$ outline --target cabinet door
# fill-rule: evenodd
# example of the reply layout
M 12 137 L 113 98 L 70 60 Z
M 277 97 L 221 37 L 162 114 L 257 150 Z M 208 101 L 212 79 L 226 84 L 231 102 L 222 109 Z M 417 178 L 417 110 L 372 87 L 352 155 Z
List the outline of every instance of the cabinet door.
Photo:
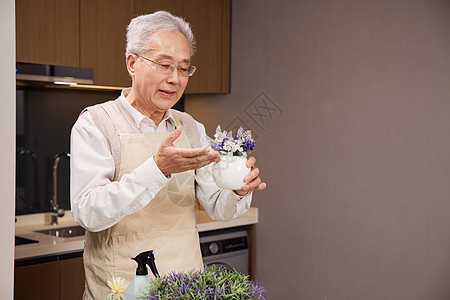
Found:
M 128 0 L 80 0 L 80 66 L 94 69 L 94 82 L 97 84 L 119 86 L 130 86 L 131 80 L 126 68 L 125 52 L 126 42 L 126 28 L 128 24 L 133 16 L 133 2 Z
M 183 0 L 134 0 L 134 9 L 135 15 L 149 14 L 155 12 L 159 10 L 165 10 L 173 14 L 178 16 L 182 15 L 183 11 Z
M 193 0 L 189 1 L 175 0 L 135 0 L 135 15 L 152 13 L 158 10 L 166 10 L 174 14 L 182 17 L 191 24 L 197 43 L 197 49 L 196 53 L 192 58 L 192 64 L 196 66 L 197 70 L 193 77 L 189 78 L 189 83 L 186 90 L 186 94 L 203 93 L 229 93 L 230 39 L 230 12 L 231 5 L 229 0 Z
M 59 299 L 60 287 L 59 274 L 59 263 L 55 261 L 56 262 L 50 262 L 27 266 L 19 267 L 15 267 L 14 282 L 14 300 L 24 300 L 33 299 L 38 300 Z
M 71 66 L 79 67 L 79 4 L 78 0 L 42 0 L 38 1 L 32 0 L 16 0 L 16 60 L 20 62 L 38 63 Z
M 76 258 L 66 259 L 60 261 L 60 274 L 61 294 L 60 299 L 69 300 L 78 300 L 82 298 L 84 292 L 85 280 L 85 276 L 83 262 L 83 257 L 78 257 Z
M 183 2 L 183 16 L 191 25 L 197 41 L 197 49 L 196 53 L 192 58 L 192 64 L 197 67 L 196 73 L 190 78 L 186 93 L 229 93 L 230 61 L 230 0 L 192 0 Z

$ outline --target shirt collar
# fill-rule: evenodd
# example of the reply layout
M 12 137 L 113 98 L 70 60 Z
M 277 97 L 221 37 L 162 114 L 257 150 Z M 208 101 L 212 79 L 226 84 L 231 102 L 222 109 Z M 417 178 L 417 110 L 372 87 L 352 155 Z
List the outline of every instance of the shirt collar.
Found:
M 146 121 L 144 122 L 149 122 L 154 125 L 156 124 L 149 118 L 145 116 L 140 112 L 133 107 L 128 101 L 125 96 L 125 92 L 127 95 L 128 93 L 131 88 L 127 88 L 127 89 L 122 90 L 121 94 L 119 98 L 119 99 L 125 108 L 131 115 L 135 123 L 138 128 L 141 128 L 141 124 L 145 119 Z M 163 118 L 162 122 L 170 123 L 175 126 L 176 123 L 174 118 L 170 110 L 170 108 L 165 114 L 164 118 Z

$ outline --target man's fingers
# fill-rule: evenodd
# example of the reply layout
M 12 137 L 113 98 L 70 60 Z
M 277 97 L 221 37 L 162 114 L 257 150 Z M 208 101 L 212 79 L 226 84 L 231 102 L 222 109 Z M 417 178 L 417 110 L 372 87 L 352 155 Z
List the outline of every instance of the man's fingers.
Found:
M 250 158 L 247 162 L 247 167 L 250 163 L 251 165 L 251 169 L 249 173 L 244 177 L 244 181 L 247 182 L 248 182 L 259 176 L 260 170 L 259 172 L 259 168 L 257 168 L 252 162 Z
M 178 127 L 164 139 L 154 159 L 156 164 L 163 174 L 167 176 L 168 174 L 184 172 L 184 171 L 198 169 L 212 163 L 220 160 L 220 154 L 216 151 L 212 151 L 207 148 L 179 148 L 173 145 L 174 143 L 181 134 L 182 128 Z
M 261 190 L 262 190 L 266 188 L 267 186 L 267 184 L 263 182 L 258 186 L 258 188 L 256 189 Z
M 181 157 L 188 158 L 194 158 L 200 156 L 206 156 L 209 154 L 209 150 L 206 148 L 177 148 L 177 155 Z
M 162 145 L 169 146 L 174 146 L 173 144 L 177 138 L 181 135 L 182 129 L 182 127 L 180 126 L 173 131 L 163 140 Z
M 258 176 L 251 181 L 246 183 L 243 187 L 242 189 L 246 191 L 257 190 L 262 190 L 266 188 L 266 183 L 262 182 L 262 179 Z
M 246 165 L 248 168 L 252 168 L 255 164 L 256 162 L 256 158 L 254 157 L 249 157 L 247 160 Z

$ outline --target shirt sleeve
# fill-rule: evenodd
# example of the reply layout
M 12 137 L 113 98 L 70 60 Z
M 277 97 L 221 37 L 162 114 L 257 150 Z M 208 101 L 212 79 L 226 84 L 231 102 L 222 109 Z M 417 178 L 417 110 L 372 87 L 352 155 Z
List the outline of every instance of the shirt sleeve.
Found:
M 196 198 L 211 218 L 215 220 L 225 221 L 236 218 L 244 214 L 250 208 L 252 199 L 252 192 L 251 192 L 244 196 L 237 195 L 234 191 L 221 189 L 215 183 L 212 176 L 212 170 L 213 164 L 211 164 L 196 170 Z M 201 123 L 197 122 L 197 126 L 200 134 L 200 140 L 202 147 L 211 148 L 207 138 L 206 132 L 204 127 Z
M 75 221 L 88 230 L 96 232 L 109 228 L 127 216 L 140 210 L 148 204 L 168 181 L 156 165 L 152 157 L 144 162 L 130 173 L 123 176 L 120 181 L 113 181 L 115 166 L 113 158 L 107 147 L 107 141 L 95 125 L 90 114 L 87 110 L 78 119 L 72 128 L 71 140 L 71 209 Z

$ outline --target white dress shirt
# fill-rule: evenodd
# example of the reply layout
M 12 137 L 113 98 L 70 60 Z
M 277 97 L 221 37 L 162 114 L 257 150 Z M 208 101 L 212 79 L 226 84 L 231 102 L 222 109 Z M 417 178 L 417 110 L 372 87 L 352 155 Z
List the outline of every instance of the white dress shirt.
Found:
M 89 112 L 85 111 L 74 124 L 71 134 L 71 208 L 75 221 L 85 228 L 94 232 L 103 230 L 112 226 L 128 215 L 135 213 L 146 206 L 169 180 L 162 173 L 157 166 L 152 157 L 145 161 L 130 173 L 125 175 L 118 181 L 113 181 L 115 169 L 115 164 L 112 156 L 108 149 L 106 139 L 96 126 Z M 216 220 L 227 220 L 241 216 L 250 208 L 252 198 L 251 193 L 243 197 L 239 196 L 233 191 L 220 189 L 215 183 L 212 177 L 212 164 L 196 170 L 195 177 L 196 183 L 195 187 L 196 197 L 210 217 Z M 167 132 L 174 129 L 175 120 L 169 111 L 163 120 L 157 127 L 151 119 L 146 117 L 129 104 L 122 91 L 119 100 L 131 114 L 141 132 Z M 202 147 L 211 148 L 209 144 L 204 126 L 196 121 Z

